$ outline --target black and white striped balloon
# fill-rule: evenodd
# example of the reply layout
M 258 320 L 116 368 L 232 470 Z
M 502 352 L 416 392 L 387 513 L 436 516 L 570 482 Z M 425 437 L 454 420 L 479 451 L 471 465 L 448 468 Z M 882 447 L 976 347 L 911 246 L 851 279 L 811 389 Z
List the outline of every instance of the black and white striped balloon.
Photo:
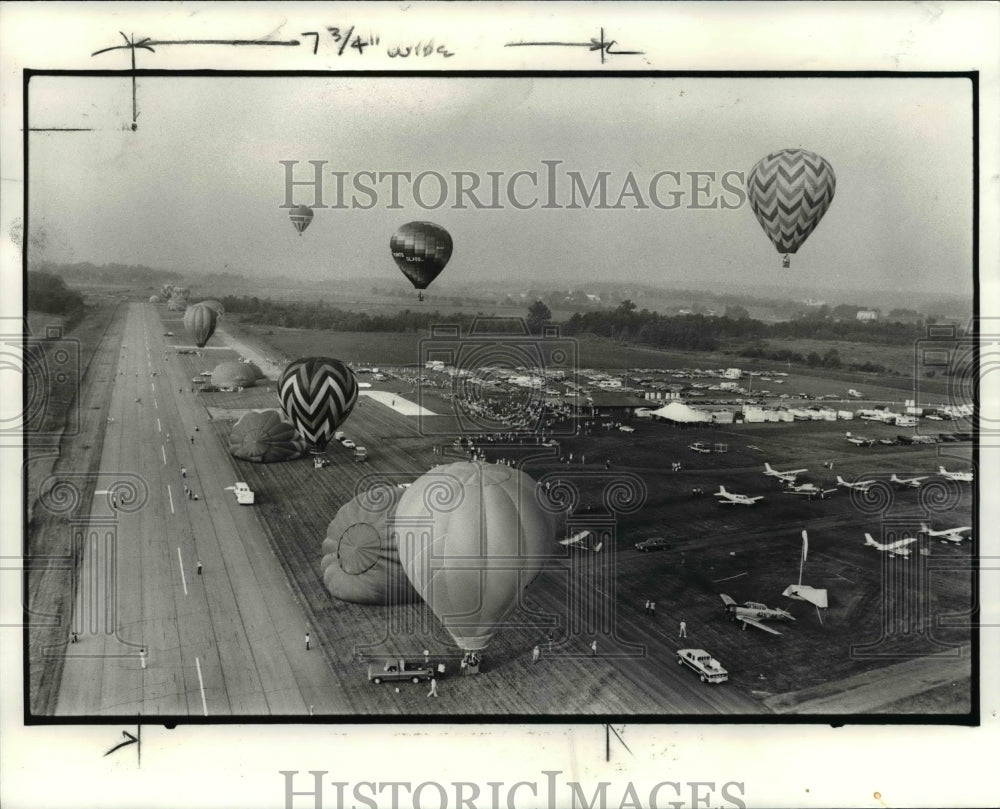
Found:
M 317 454 L 322 452 L 338 427 L 347 419 L 356 403 L 358 394 L 358 386 L 352 370 L 339 360 L 323 357 L 309 357 L 295 360 L 285 368 L 279 381 L 279 394 L 284 412 L 295 426 L 297 431 L 309 444 L 310 451 Z

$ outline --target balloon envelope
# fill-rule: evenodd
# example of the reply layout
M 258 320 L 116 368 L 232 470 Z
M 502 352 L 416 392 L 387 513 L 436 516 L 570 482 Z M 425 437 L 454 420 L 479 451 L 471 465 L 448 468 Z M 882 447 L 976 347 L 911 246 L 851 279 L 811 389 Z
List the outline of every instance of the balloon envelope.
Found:
M 548 561 L 555 527 L 552 515 L 543 509 L 536 498 L 536 484 L 527 474 L 508 466 L 471 462 L 460 462 L 433 468 L 407 488 L 396 509 L 392 530 L 396 531 L 401 562 L 411 582 L 458 644 L 465 652 L 483 649 L 517 602 L 521 591 L 535 578 Z
M 199 302 L 199 304 L 206 306 L 214 310 L 220 319 L 225 313 L 225 308 L 222 303 L 214 299 L 207 299 Z
M 395 536 L 390 530 L 391 515 L 399 499 L 400 489 L 383 485 L 374 490 L 357 495 L 341 507 L 329 525 L 322 546 L 321 570 L 324 582 L 332 596 L 353 603 L 382 605 L 414 602 L 420 600 L 401 566 Z
M 277 408 L 246 412 L 237 422 L 230 431 L 229 442 L 230 453 L 235 457 L 254 462 L 269 463 L 295 459 L 301 456 L 306 450 L 306 443 L 296 432 L 293 426 Z
M 231 361 L 219 364 L 212 372 L 211 381 L 214 386 L 225 388 L 249 387 L 254 385 L 256 377 L 252 369 L 248 368 L 246 363 Z
M 338 426 L 344 422 L 355 406 L 358 395 L 358 385 L 353 373 L 347 366 L 338 360 L 324 357 L 309 357 L 295 360 L 286 367 L 279 380 L 279 394 L 284 412 L 296 427 L 299 433 L 309 442 L 311 452 L 321 453 Z
M 215 330 L 217 322 L 217 315 L 215 310 L 201 303 L 200 303 L 187 308 L 184 315 L 184 323 L 185 327 L 191 335 L 198 347 L 204 347 Z
M 289 217 L 294 227 L 300 235 L 309 225 L 313 218 L 313 211 L 308 206 L 300 205 L 290 210 Z
M 830 164 L 821 156 L 803 149 L 784 149 L 770 154 L 759 161 L 748 174 L 747 189 L 749 202 L 761 226 L 778 251 L 785 254 L 794 254 L 817 226 L 832 202 L 836 186 L 836 177 Z
M 390 248 L 396 264 L 417 290 L 424 290 L 438 276 L 450 259 L 453 248 L 452 238 L 445 229 L 433 223 L 424 221 L 414 221 L 401 226 L 390 239 Z

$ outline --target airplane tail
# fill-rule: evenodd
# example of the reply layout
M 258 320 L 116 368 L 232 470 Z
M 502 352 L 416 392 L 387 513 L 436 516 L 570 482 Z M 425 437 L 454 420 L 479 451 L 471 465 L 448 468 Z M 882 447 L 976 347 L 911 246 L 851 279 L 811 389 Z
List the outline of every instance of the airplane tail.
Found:
M 603 542 L 599 542 L 594 548 L 594 552 L 600 552 L 603 546 Z
M 775 471 L 770 467 L 769 463 L 765 462 L 765 468 L 766 472 L 771 473 Z
M 922 522 L 921 525 L 921 531 L 926 534 L 931 535 L 932 533 L 931 529 L 930 528 L 927 523 Z
M 946 475 L 948 474 L 944 467 L 943 466 L 939 466 L 939 473 L 942 475 Z
M 892 473 L 892 474 L 890 478 L 890 482 L 898 483 L 902 482 L 895 473 Z
M 866 540 L 865 544 L 866 546 L 871 545 L 869 546 L 879 547 L 879 543 L 874 540 L 870 533 L 866 533 L 865 536 Z
M 837 477 L 837 481 L 838 485 L 844 486 L 848 485 L 846 481 L 839 475 Z
M 718 494 L 723 495 L 727 494 L 727 493 L 724 487 L 720 483 L 720 489 L 718 493 Z

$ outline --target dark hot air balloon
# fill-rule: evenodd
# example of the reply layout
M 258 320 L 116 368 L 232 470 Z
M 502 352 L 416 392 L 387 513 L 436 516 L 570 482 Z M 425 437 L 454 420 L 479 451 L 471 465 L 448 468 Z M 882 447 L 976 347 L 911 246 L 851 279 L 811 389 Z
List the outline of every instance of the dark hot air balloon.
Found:
M 289 215 L 290 220 L 300 236 L 312 221 L 314 215 L 312 209 L 307 206 L 301 205 L 290 210 Z
M 297 433 L 292 425 L 277 408 L 246 412 L 237 422 L 230 431 L 229 442 L 230 453 L 235 457 L 253 462 L 268 463 L 290 460 L 300 457 L 306 450 L 306 443 Z
M 761 226 L 779 253 L 784 253 L 783 267 L 787 269 L 790 265 L 789 255 L 795 253 L 817 226 L 832 202 L 836 186 L 836 177 L 830 164 L 822 157 L 807 150 L 795 148 L 774 152 L 761 159 L 750 171 L 747 178 L 747 189 L 749 202 Z
M 521 593 L 549 561 L 555 524 L 553 516 L 536 499 L 536 483 L 527 474 L 511 467 L 477 462 L 460 462 L 432 468 L 405 491 L 396 508 L 392 528 L 396 534 L 401 563 L 411 582 L 463 651 L 468 654 L 482 650 L 516 604 Z
M 198 347 L 204 347 L 216 328 L 217 316 L 215 310 L 203 304 L 199 303 L 187 308 L 185 312 L 183 320 L 185 327 L 191 335 Z
M 421 290 L 417 299 L 423 300 L 422 292 L 442 271 L 450 259 L 453 248 L 453 242 L 449 233 L 443 228 L 433 223 L 424 221 L 414 221 L 401 226 L 390 239 L 390 248 L 396 264 L 417 290 Z
M 279 394 L 283 409 L 298 431 L 309 443 L 311 453 L 321 454 L 337 427 L 346 420 L 356 403 L 358 394 L 358 385 L 353 373 L 348 367 L 338 360 L 324 357 L 310 357 L 295 360 L 286 367 L 279 380 Z
M 207 299 L 199 302 L 200 305 L 203 305 L 213 309 L 219 318 L 223 317 L 225 313 L 225 308 L 222 303 L 214 299 Z

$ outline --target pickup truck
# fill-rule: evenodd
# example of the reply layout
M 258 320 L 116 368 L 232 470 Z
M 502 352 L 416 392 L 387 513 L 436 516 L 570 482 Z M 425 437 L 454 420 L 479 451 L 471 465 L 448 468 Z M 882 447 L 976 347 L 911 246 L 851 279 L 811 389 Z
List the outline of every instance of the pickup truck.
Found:
M 723 668 L 719 662 L 703 649 L 681 649 L 677 651 L 678 664 L 687 666 L 699 673 L 701 682 L 719 683 L 724 682 L 729 679 L 727 670 Z
M 402 681 L 410 681 L 414 683 L 429 680 L 434 676 L 433 665 L 409 664 L 401 658 L 387 660 L 370 663 L 368 669 L 368 680 L 376 685 L 383 682 Z

